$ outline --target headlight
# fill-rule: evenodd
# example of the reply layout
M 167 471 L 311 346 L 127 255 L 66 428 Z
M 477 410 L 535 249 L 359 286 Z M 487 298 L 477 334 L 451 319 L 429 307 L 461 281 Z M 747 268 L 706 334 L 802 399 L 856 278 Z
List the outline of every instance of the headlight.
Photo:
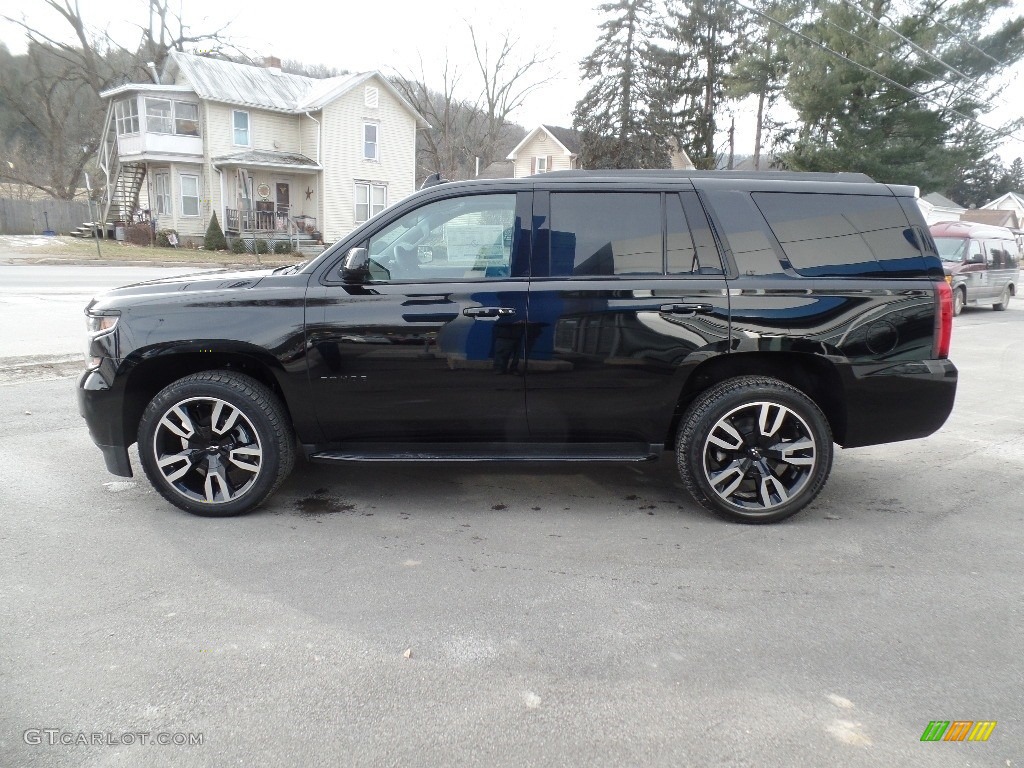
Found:
M 86 312 L 87 334 L 85 356 L 88 367 L 94 368 L 100 365 L 102 358 L 93 354 L 93 342 L 99 337 L 111 332 L 116 326 L 120 315 L 114 313 L 100 314 L 94 314 Z

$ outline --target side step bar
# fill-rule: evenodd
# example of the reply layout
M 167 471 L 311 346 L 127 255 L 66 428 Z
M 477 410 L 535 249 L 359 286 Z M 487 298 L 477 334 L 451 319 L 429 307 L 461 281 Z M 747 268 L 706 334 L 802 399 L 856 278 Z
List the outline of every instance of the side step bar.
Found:
M 353 444 L 345 447 L 318 451 L 314 449 L 308 453 L 309 461 L 321 463 L 340 462 L 511 462 L 639 462 L 657 460 L 665 450 L 663 446 L 636 443 L 622 444 L 571 444 L 481 443 L 421 444 Z

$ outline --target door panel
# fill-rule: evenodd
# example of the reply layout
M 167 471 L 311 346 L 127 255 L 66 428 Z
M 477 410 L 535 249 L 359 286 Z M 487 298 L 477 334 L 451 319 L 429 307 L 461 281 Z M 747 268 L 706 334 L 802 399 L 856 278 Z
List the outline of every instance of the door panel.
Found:
M 329 443 L 378 442 L 523 441 L 527 435 L 523 365 L 527 323 L 529 238 L 521 233 L 529 212 L 530 194 L 512 195 L 465 195 L 434 201 L 383 224 L 366 242 L 371 261 L 371 278 L 362 284 L 345 284 L 332 274 L 311 290 L 307 304 L 307 340 L 310 378 L 320 424 Z

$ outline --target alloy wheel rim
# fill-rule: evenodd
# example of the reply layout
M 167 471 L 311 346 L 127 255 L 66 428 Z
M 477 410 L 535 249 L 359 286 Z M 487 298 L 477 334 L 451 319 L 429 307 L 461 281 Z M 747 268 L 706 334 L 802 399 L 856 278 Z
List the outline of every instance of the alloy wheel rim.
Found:
M 158 470 L 172 489 L 189 500 L 211 504 L 224 504 L 234 501 L 251 490 L 262 470 L 262 446 L 258 435 L 251 422 L 240 409 L 224 400 L 212 397 L 198 397 L 183 400 L 168 408 L 158 422 L 153 439 L 153 452 Z
M 703 447 L 703 470 L 710 488 L 720 500 L 733 507 L 750 514 L 768 513 L 793 499 L 803 491 L 814 472 L 817 462 L 817 446 L 812 432 L 806 421 L 793 410 L 777 402 L 756 401 L 734 408 L 719 419 L 709 432 Z

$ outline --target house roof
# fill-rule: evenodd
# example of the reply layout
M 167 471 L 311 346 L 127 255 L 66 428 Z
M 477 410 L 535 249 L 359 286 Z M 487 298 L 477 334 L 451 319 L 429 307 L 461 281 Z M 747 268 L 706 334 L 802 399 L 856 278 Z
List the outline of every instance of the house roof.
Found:
M 285 168 L 293 171 L 300 170 L 314 171 L 323 170 L 321 166 L 311 159 L 302 154 L 261 150 L 249 150 L 211 158 L 214 166 L 236 166 L 275 168 Z
M 981 207 L 988 210 L 995 209 L 1001 209 L 1001 206 L 1007 203 L 1018 208 L 1024 209 L 1024 195 L 1016 192 L 1009 192 L 985 204 Z
M 483 179 L 493 179 L 512 178 L 514 175 L 514 163 L 510 160 L 497 160 L 487 165 L 476 178 Z
M 545 133 L 560 146 L 566 155 L 574 155 L 579 153 L 579 136 L 574 130 L 567 128 L 542 124 L 536 127 L 525 136 L 507 156 L 507 160 L 515 160 L 521 149 L 541 132 Z
M 384 87 L 416 120 L 419 127 L 427 127 L 426 121 L 384 76 L 377 70 L 322 79 L 284 73 L 279 69 L 262 67 L 172 51 L 164 71 L 164 79 L 170 79 L 176 75 L 185 80 L 201 99 L 292 114 L 318 110 L 375 76 Z
M 921 199 L 938 208 L 945 208 L 959 210 L 966 210 L 964 207 L 936 192 L 921 196 Z
M 988 209 L 969 209 L 961 215 L 961 220 L 1015 229 L 1019 228 L 1020 224 L 1017 219 L 1016 211 L 1010 210 Z

